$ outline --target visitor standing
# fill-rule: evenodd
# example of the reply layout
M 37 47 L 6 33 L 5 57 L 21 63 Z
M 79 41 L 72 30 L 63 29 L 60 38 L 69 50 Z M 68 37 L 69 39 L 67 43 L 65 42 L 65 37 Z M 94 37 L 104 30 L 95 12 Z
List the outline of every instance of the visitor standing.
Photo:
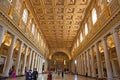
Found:
M 47 78 L 47 80 L 52 80 L 52 75 L 50 71 Z
M 33 80 L 37 80 L 38 76 L 38 72 L 36 68 L 35 67 L 32 75 L 33 76 Z
M 14 68 L 11 75 L 12 78 L 16 78 L 16 70 Z
M 62 71 L 62 77 L 64 77 L 64 71 Z

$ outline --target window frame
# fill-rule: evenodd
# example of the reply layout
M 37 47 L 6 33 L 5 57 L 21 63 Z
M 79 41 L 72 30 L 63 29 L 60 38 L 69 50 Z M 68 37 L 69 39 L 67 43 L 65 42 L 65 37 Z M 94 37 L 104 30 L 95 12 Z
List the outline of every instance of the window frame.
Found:
M 85 23 L 85 37 L 87 35 L 89 31 L 88 29 L 88 25 L 89 24 Z
M 35 33 L 35 25 L 36 24 L 32 23 L 32 30 L 31 31 L 34 36 Z
M 96 8 L 93 8 L 92 11 L 92 21 L 93 25 L 96 23 L 98 18 Z
M 22 21 L 26 24 L 27 23 L 28 15 L 28 10 L 25 8 L 24 8 L 22 16 Z

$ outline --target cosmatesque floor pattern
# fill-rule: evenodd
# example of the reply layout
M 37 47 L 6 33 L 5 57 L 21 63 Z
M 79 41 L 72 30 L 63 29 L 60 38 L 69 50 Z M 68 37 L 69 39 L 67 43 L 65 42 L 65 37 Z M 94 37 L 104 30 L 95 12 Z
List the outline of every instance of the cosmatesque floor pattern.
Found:
M 96 79 L 92 79 L 80 76 L 67 74 L 66 75 L 65 74 L 63 78 L 60 74 L 59 77 L 57 74 L 53 74 L 52 76 L 52 80 L 94 80 Z M 47 74 L 40 74 L 38 78 L 38 80 L 47 80 Z M 18 77 L 15 79 L 5 79 L 8 80 L 25 80 L 25 77 Z

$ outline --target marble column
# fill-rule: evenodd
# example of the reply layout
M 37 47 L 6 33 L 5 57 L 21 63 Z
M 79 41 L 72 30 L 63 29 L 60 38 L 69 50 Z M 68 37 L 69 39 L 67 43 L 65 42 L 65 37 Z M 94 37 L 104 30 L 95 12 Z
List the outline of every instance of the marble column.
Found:
M 39 71 L 41 74 L 41 62 L 39 62 Z M 42 60 L 40 59 L 39 59 L 40 61 Z M 41 57 L 40 56 L 40 58 L 41 58 Z
M 85 73 L 84 61 L 84 55 L 82 53 L 82 75 L 86 74 Z
M 6 30 L 5 28 L 0 25 L 0 45 L 1 47 L 3 37 Z
M 19 69 L 21 56 L 22 52 L 23 43 L 22 40 L 19 48 L 18 55 L 16 59 L 16 65 L 15 63 L 16 71 L 16 75 L 18 75 L 18 71 Z
M 76 73 L 75 71 L 76 75 L 78 72 L 78 58 L 76 59 L 77 63 L 75 65 L 76 69 Z
M 40 57 L 38 55 L 38 71 L 40 74 Z
M 24 56 L 24 62 L 22 70 L 22 75 L 26 74 L 25 73 L 26 64 L 28 51 L 28 47 L 27 45 L 26 50 Z
M 81 76 L 81 55 L 79 55 L 79 73 Z
M 40 73 L 42 73 L 41 68 L 42 67 L 41 62 L 41 56 L 40 59 Z
M 39 63 L 39 54 L 37 57 L 37 69 L 38 71 Z
M 33 52 L 33 56 L 32 63 L 31 69 L 33 72 L 34 65 L 35 53 L 36 52 Z
M 39 54 L 37 57 L 37 71 L 38 69 L 39 66 L 38 66 Z
M 111 60 L 111 62 L 113 70 L 113 75 L 114 77 L 118 77 L 118 73 L 119 74 L 116 69 L 116 66 L 114 60 Z
M 38 55 L 37 57 L 38 54 L 36 54 L 35 61 L 35 68 L 37 68 L 37 59 Z
M 40 59 L 39 64 L 39 71 L 41 74 L 41 56 L 40 58 L 39 61 Z
M 40 71 L 42 74 L 42 58 L 40 58 Z
M 86 51 L 84 54 L 84 61 L 85 73 L 84 75 L 86 75 L 87 72 L 88 74 L 87 69 L 87 64 L 86 55 Z
M 102 39 L 104 51 L 105 62 L 107 71 L 107 76 L 109 80 L 113 80 L 113 76 L 112 69 L 110 61 L 110 58 L 107 45 L 106 38 L 104 38 Z
M 86 58 L 87 56 L 87 66 L 88 72 L 88 76 L 92 76 L 90 74 L 90 64 L 89 53 L 89 49 L 86 54 L 87 54 Z
M 82 58 L 82 54 L 80 55 L 81 57 L 81 75 L 83 75 L 83 63 Z
M 116 53 L 117 51 L 117 55 L 118 59 L 117 57 L 119 65 L 120 68 L 120 41 L 118 33 L 119 30 L 118 29 L 114 29 L 113 31 L 113 35 L 115 43 Z
M 8 77 L 10 75 L 8 74 L 11 67 L 12 62 L 13 50 L 14 52 L 14 47 L 16 40 L 16 38 L 17 37 L 13 36 L 12 41 L 10 47 L 8 51 L 7 59 L 5 64 L 4 69 L 2 76 L 4 76 Z
M 80 69 L 79 73 L 81 76 L 81 67 L 82 69 L 81 64 L 82 64 L 81 59 L 81 55 L 79 55 L 79 59 L 80 63 L 79 62 Z
M 96 77 L 95 65 L 94 56 L 93 49 L 91 47 L 90 51 L 91 57 L 91 61 L 92 73 L 92 77 Z
M 78 63 L 77 63 L 78 65 L 77 69 L 79 70 L 77 71 L 79 75 L 80 68 L 79 63 L 80 65 L 79 57 L 78 55 Z
M 98 47 L 98 44 L 97 43 L 95 44 L 96 52 L 97 63 L 98 71 L 98 78 L 102 78 L 102 73 L 101 62 L 100 55 Z
M 31 63 L 32 53 L 33 51 L 32 48 L 29 56 L 28 68 L 29 69 L 30 69 Z
M 80 68 L 81 70 L 80 61 L 80 54 L 78 57 L 78 74 L 80 74 Z

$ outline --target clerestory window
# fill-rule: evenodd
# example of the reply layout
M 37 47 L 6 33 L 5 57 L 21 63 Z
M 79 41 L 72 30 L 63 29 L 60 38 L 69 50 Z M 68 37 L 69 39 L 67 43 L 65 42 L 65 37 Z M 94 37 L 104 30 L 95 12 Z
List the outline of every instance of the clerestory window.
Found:
M 96 23 L 97 19 L 97 13 L 95 8 L 93 8 L 92 13 L 92 19 L 93 25 Z

